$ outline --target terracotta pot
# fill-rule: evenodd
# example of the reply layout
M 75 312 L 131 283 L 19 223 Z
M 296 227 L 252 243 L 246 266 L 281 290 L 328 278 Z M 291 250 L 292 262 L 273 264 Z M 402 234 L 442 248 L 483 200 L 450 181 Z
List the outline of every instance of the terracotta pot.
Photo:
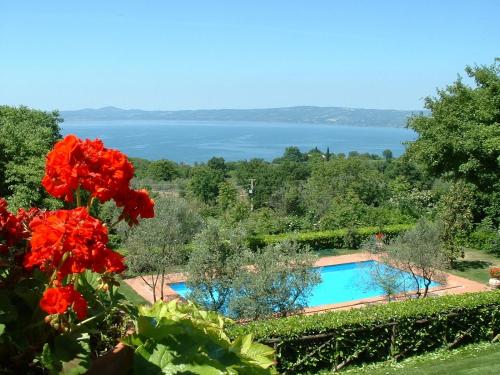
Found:
M 109 375 L 122 375 L 131 373 L 133 362 L 133 356 L 134 350 L 130 347 L 120 343 L 114 347 L 114 349 L 93 361 L 88 373 L 91 375 L 100 375 L 104 374 Z

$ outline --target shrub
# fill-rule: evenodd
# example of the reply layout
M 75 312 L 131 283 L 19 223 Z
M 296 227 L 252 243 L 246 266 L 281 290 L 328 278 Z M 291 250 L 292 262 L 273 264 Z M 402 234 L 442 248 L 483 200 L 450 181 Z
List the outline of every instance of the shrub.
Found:
M 391 265 L 398 270 L 411 274 L 411 290 L 416 290 L 415 294 L 417 298 L 427 296 L 432 281 L 445 282 L 446 278 L 445 274 L 441 271 L 446 265 L 446 260 L 441 239 L 441 227 L 426 220 L 422 219 L 417 222 L 416 226 L 395 238 L 387 247 L 386 255 L 382 255 L 383 262 Z M 418 275 L 422 278 L 420 282 Z
M 345 364 L 369 362 L 393 358 L 397 359 L 445 346 L 452 347 L 463 343 L 491 339 L 500 332 L 500 291 L 447 296 L 428 299 L 410 300 L 345 311 L 338 311 L 313 315 L 300 315 L 284 318 L 254 322 L 247 324 L 233 325 L 230 329 L 230 336 L 237 336 L 251 333 L 260 342 L 274 345 L 277 352 L 278 370 L 296 373 L 343 367 Z
M 233 283 L 242 265 L 247 249 L 244 245 L 244 231 L 226 228 L 216 221 L 210 221 L 205 229 L 196 236 L 192 244 L 192 250 L 187 267 L 187 285 L 191 291 L 188 299 L 209 310 L 223 312 L 227 310 L 227 306 L 233 289 Z
M 470 234 L 467 241 L 467 246 L 481 250 L 498 255 L 500 255 L 500 234 L 498 231 L 491 229 L 479 229 Z
M 301 310 L 307 306 L 307 298 L 311 295 L 313 287 L 321 281 L 320 273 L 313 266 L 316 258 L 309 247 L 300 245 L 296 243 L 286 241 L 280 243 L 269 245 L 249 255 L 245 262 L 247 264 L 252 264 L 252 267 L 242 267 L 233 281 L 233 292 L 230 299 L 228 314 L 237 318 L 256 319 L 276 315 L 285 316 Z
M 253 248 L 260 247 L 286 240 L 294 241 L 302 244 L 311 246 L 314 250 L 329 248 L 350 248 L 351 240 L 354 235 L 356 236 L 356 248 L 363 242 L 367 240 L 372 236 L 380 232 L 384 233 L 385 237 L 384 240 L 388 241 L 398 235 L 411 228 L 411 224 L 399 224 L 395 225 L 386 226 L 381 229 L 380 227 L 364 227 L 353 229 L 342 229 L 311 232 L 303 232 L 285 233 L 273 235 L 254 236 L 249 239 L 249 245 Z
M 214 312 L 200 310 L 192 304 L 179 304 L 176 300 L 166 303 L 160 301 L 149 307 L 143 306 L 139 308 L 139 314 L 134 334 L 124 338 L 123 342 L 134 349 L 133 364 L 133 374 L 158 374 L 162 373 L 175 374 L 259 374 L 266 375 L 275 374 L 273 349 L 259 343 L 254 342 L 251 335 L 245 335 L 232 340 L 225 334 L 225 324 L 230 321 Z M 123 373 L 128 373 L 123 369 Z

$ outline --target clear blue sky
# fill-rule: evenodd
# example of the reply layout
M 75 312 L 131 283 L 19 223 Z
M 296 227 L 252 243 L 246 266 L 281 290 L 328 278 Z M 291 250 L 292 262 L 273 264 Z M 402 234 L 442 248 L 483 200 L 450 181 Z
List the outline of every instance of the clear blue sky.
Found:
M 45 109 L 72 109 L 112 105 L 125 108 L 161 109 L 248 108 L 308 105 L 406 109 L 422 108 L 422 98 L 455 79 L 467 64 L 490 64 L 500 53 L 500 0 L 367 1 L 292 1 L 249 1 L 87 0 L 83 1 L 55 0 L 0 0 L 0 104 L 23 105 Z

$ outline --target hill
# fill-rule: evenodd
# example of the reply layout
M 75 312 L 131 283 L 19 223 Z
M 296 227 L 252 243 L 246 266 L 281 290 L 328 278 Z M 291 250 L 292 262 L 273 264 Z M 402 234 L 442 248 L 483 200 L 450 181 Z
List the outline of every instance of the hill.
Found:
M 97 109 L 85 109 L 61 112 L 62 117 L 67 121 L 76 120 L 149 120 L 188 121 L 235 121 L 268 122 L 308 123 L 321 124 L 390 127 L 405 127 L 407 117 L 419 111 L 412 111 L 367 109 L 335 107 L 298 106 L 294 107 L 259 109 L 219 109 L 197 110 L 161 111 L 149 111 L 134 109 L 122 109 L 114 107 L 105 107 Z

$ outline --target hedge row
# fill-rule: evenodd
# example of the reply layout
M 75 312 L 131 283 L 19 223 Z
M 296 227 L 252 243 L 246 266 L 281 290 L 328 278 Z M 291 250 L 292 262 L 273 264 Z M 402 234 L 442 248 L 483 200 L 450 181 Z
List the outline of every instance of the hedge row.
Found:
M 278 371 L 283 372 L 298 373 L 323 369 L 335 369 L 349 364 L 373 362 L 393 358 L 397 359 L 447 346 L 452 347 L 466 343 L 493 339 L 500 331 L 500 291 L 496 291 L 411 300 L 350 310 L 311 315 L 298 315 L 285 318 L 253 322 L 229 327 L 230 335 L 235 337 L 242 334 L 252 333 L 258 341 L 273 345 L 277 351 Z
M 380 227 L 364 227 L 349 229 L 345 228 L 336 230 L 330 230 L 310 232 L 294 232 L 269 235 L 255 236 L 250 239 L 250 246 L 254 248 L 271 244 L 285 240 L 293 240 L 303 244 L 309 245 L 314 249 L 337 248 L 356 248 L 360 246 L 363 241 L 380 232 L 384 233 L 386 241 L 411 228 L 412 224 L 398 224 L 386 226 L 381 229 Z
M 499 255 L 500 255 L 500 232 L 492 230 L 476 230 L 470 234 L 465 244 L 470 247 Z

